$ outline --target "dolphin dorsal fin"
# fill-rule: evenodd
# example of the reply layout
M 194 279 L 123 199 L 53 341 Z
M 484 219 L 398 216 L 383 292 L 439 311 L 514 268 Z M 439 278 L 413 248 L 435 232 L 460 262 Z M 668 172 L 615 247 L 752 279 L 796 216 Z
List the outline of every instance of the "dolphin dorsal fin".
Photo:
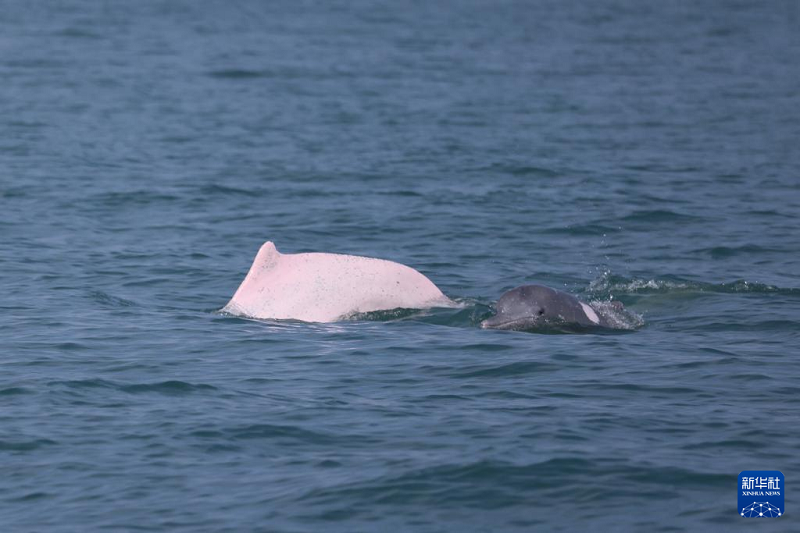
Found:
M 277 250 L 275 244 L 271 241 L 266 241 L 260 248 L 254 260 L 242 285 L 253 283 L 263 274 L 271 270 L 276 266 L 281 255 Z
M 259 264 L 259 265 L 267 263 L 267 264 L 272 263 L 281 255 L 278 251 L 275 245 L 272 241 L 266 241 L 260 248 L 254 261 L 254 264 Z

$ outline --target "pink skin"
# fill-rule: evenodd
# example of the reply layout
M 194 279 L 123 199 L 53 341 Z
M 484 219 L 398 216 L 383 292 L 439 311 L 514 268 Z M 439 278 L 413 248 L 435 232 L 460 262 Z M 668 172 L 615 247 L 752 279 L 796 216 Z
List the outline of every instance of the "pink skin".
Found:
M 272 242 L 267 241 L 260 249 L 245 279 L 223 311 L 233 314 L 265 319 L 291 319 L 309 322 L 335 322 L 355 313 L 404 308 L 450 307 L 456 304 L 448 298 L 426 277 L 414 269 L 391 261 L 357 256 L 323 253 L 280 254 Z

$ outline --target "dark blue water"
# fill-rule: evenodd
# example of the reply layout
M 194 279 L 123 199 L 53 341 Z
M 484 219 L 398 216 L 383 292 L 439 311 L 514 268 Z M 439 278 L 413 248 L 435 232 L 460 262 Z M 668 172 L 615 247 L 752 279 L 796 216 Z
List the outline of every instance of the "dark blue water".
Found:
M 216 2 L 33 2 L 4 0 L 0 16 L 0 530 L 14 532 L 205 531 L 750 531 L 758 521 L 737 516 L 737 473 L 749 469 L 780 469 L 787 478 L 786 515 L 769 523 L 770 532 L 800 529 L 800 414 L 800 10 L 795 2 Z M 326 325 L 250 321 L 218 313 L 243 278 L 260 244 L 272 239 L 283 252 L 327 251 L 388 258 L 419 269 L 465 308 L 390 315 Z M 637 330 L 604 334 L 538 334 L 481 330 L 477 325 L 503 290 L 534 281 L 592 300 L 618 299 L 643 319 Z

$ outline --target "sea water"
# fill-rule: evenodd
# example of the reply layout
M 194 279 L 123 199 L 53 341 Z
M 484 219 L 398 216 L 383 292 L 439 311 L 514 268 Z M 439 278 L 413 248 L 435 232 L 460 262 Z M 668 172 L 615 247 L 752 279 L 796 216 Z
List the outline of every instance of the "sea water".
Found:
M 800 227 L 800 10 L 795 2 L 269 2 L 248 1 L 36 2 L 5 0 L 0 13 L 0 527 L 4 532 L 203 531 L 749 531 L 753 523 L 737 514 L 737 472 L 780 469 L 786 477 L 786 510 L 770 530 L 798 530 L 800 463 Z M 239 285 L 260 245 L 270 239 L 285 253 L 325 251 L 385 258 L 413 266 L 463 305 L 455 309 L 389 312 L 331 324 L 255 321 L 218 313 Z M 479 326 L 503 291 L 527 283 L 541 283 L 596 302 L 620 301 L 642 321 L 630 330 L 561 334 L 482 330 Z

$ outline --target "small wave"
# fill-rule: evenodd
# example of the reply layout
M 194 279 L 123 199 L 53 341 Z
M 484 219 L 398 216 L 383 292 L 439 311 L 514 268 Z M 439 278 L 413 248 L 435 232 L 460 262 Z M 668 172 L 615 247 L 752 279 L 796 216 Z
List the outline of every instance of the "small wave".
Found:
M 64 67 L 66 62 L 53 59 L 12 59 L 1 62 L 6 66 L 10 68 L 33 69 L 45 69 L 49 68 L 51 69 Z
M 161 193 L 153 191 L 139 190 L 140 191 L 116 192 L 99 194 L 94 196 L 91 200 L 93 205 L 108 207 L 120 207 L 128 205 L 147 205 L 153 203 L 172 203 L 179 200 L 178 196 L 171 194 Z
M 89 39 L 94 40 L 102 38 L 99 34 L 84 29 L 73 27 L 68 27 L 57 33 L 56 35 L 69 38 L 84 39 Z
M 507 166 L 504 168 L 505 172 L 515 176 L 530 176 L 553 177 L 558 176 L 558 172 L 552 169 L 528 165 L 521 165 L 519 166 Z
M 103 388 L 112 389 L 131 394 L 135 394 L 153 392 L 168 395 L 177 395 L 186 394 L 201 391 L 217 390 L 216 387 L 206 384 L 196 384 L 175 380 L 170 380 L 161 382 L 125 384 L 101 379 L 84 379 L 80 380 L 52 381 L 47 384 L 50 386 L 57 386 L 66 387 L 74 390 Z
M 553 371 L 560 369 L 559 365 L 536 361 L 517 362 L 496 366 L 491 366 L 469 367 L 458 372 L 454 377 L 461 378 L 485 378 L 489 377 L 496 378 L 503 378 L 511 376 L 521 376 Z
M 256 190 L 239 188 L 230 186 L 215 184 L 211 184 L 200 188 L 199 192 L 205 197 L 212 197 L 218 195 L 238 195 L 250 197 L 257 197 L 265 195 L 267 191 L 260 189 Z
M 19 497 L 13 498 L 8 501 L 15 502 L 27 502 L 47 498 L 53 496 L 49 493 L 36 491 L 36 492 L 29 493 Z
M 496 163 L 489 166 L 485 167 L 486 171 L 508 174 L 515 176 L 535 176 L 548 178 L 557 177 L 560 173 L 553 169 L 530 165 L 526 165 L 504 164 Z
M 127 392 L 132 394 L 154 392 L 169 395 L 179 395 L 191 393 L 199 391 L 209 391 L 218 390 L 214 386 L 206 384 L 196 384 L 175 380 L 170 380 L 161 382 L 137 384 L 125 385 L 119 387 L 122 391 Z
M 620 219 L 627 222 L 646 222 L 650 223 L 655 222 L 681 222 L 702 220 L 702 218 L 696 216 L 684 214 L 668 210 L 640 210 L 629 214 Z
M 357 312 L 345 315 L 341 320 L 358 321 L 389 321 L 402 320 L 410 318 L 431 318 L 436 324 L 435 316 L 444 317 L 442 316 L 453 317 L 451 309 L 467 310 L 469 303 L 465 301 L 458 300 L 438 301 L 436 306 L 421 309 L 413 308 L 399 308 L 366 312 L 361 313 Z M 448 318 L 445 325 L 453 325 L 451 320 Z M 431 322 L 431 320 L 426 320 L 426 322 Z
M 745 322 L 728 320 L 713 320 L 709 321 L 701 322 L 694 327 L 684 326 L 685 330 L 697 328 L 709 332 L 727 332 L 731 331 L 744 332 L 754 332 L 763 334 L 773 331 L 796 331 L 800 330 L 800 322 L 793 320 L 758 320 Z
M 726 439 L 716 440 L 712 439 L 695 443 L 691 443 L 681 446 L 681 449 L 690 450 L 708 451 L 710 449 L 717 449 L 722 448 L 728 450 L 735 450 L 735 453 L 740 453 L 744 450 L 759 450 L 763 448 L 763 442 L 756 438 L 749 440 L 743 438 L 735 439 Z
M 782 218 L 795 219 L 792 215 L 780 212 L 776 210 L 751 210 L 744 213 L 747 215 L 765 216 Z
M 0 440 L 0 451 L 15 451 L 19 452 L 32 451 L 42 447 L 57 444 L 56 442 L 49 439 L 33 439 L 35 440 L 23 441 L 6 441 Z
M 294 425 L 266 424 L 262 423 L 236 427 L 222 430 L 221 435 L 223 439 L 240 441 L 245 440 L 286 440 L 315 445 L 342 445 L 346 446 L 353 445 L 373 445 L 379 443 L 379 439 L 367 435 L 337 434 L 307 429 Z
M 395 308 L 397 309 L 375 311 L 359 313 L 359 312 L 346 315 L 341 319 L 348 321 L 387 321 L 400 320 L 412 317 L 420 316 L 424 314 L 426 310 L 406 308 Z
M 46 384 L 49 386 L 61 386 L 73 389 L 109 388 L 114 388 L 117 386 L 112 382 L 100 379 L 84 379 L 80 380 L 67 380 L 51 381 Z
M 793 296 L 800 296 L 800 289 L 794 288 L 782 288 L 772 285 L 742 280 L 717 284 L 684 280 L 678 278 L 664 279 L 633 279 L 614 275 L 609 272 L 604 272 L 601 276 L 590 283 L 588 290 L 590 294 L 602 295 L 607 296 L 613 294 L 657 294 L 683 292 L 736 293 L 775 293 Z
M 116 297 L 100 290 L 90 291 L 89 295 L 95 302 L 108 307 L 133 307 L 137 305 L 135 302 L 120 297 Z
M 227 438 L 238 439 L 262 439 L 285 438 L 316 443 L 331 443 L 332 437 L 316 431 L 307 430 L 296 426 L 267 424 L 254 424 L 228 430 L 224 433 Z
M 2 192 L 2 198 L 22 198 L 28 196 L 28 191 L 23 188 L 18 188 L 16 189 L 7 189 Z
M 394 503 L 430 502 L 433 498 L 441 508 L 452 507 L 463 509 L 465 505 L 481 508 L 496 508 L 499 504 L 505 507 L 516 503 L 529 504 L 534 494 L 562 497 L 568 489 L 573 498 L 584 501 L 603 499 L 608 492 L 586 484 L 586 480 L 601 479 L 629 494 L 642 495 L 644 491 L 653 498 L 663 497 L 663 486 L 679 486 L 686 490 L 715 488 L 721 489 L 730 485 L 730 475 L 671 467 L 651 467 L 634 464 L 614 458 L 589 461 L 576 457 L 561 457 L 530 464 L 517 464 L 504 461 L 488 460 L 467 463 L 432 466 L 357 482 L 312 489 L 300 498 L 311 506 L 342 505 L 342 502 L 358 501 L 362 505 L 382 505 Z M 564 480 L 575 480 L 566 484 Z
M 211 71 L 207 74 L 212 78 L 231 79 L 250 79 L 272 77 L 273 75 L 271 72 L 258 70 L 232 68 L 230 69 L 223 69 Z
M 424 197 L 425 195 L 419 192 L 411 190 L 391 190 L 387 191 L 380 191 L 375 194 L 385 196 L 408 197 Z
M 543 230 L 542 233 L 559 235 L 582 236 L 604 236 L 608 234 L 621 232 L 621 228 L 599 224 L 600 223 L 590 223 L 586 224 L 580 224 L 563 227 L 551 228 Z
M 15 396 L 20 395 L 29 394 L 33 391 L 31 391 L 22 387 L 8 387 L 10 388 L 0 389 L 0 396 Z
M 750 244 L 736 247 L 719 246 L 695 250 L 695 253 L 708 254 L 714 259 L 722 259 L 732 257 L 739 255 L 749 255 L 771 253 L 775 252 L 782 253 L 786 252 L 783 250 L 763 247 L 756 245 Z

